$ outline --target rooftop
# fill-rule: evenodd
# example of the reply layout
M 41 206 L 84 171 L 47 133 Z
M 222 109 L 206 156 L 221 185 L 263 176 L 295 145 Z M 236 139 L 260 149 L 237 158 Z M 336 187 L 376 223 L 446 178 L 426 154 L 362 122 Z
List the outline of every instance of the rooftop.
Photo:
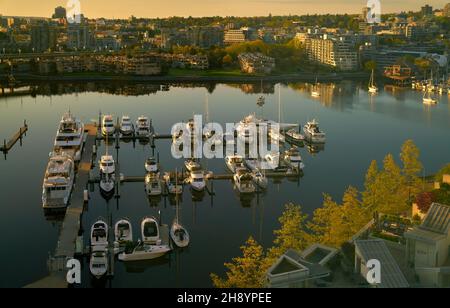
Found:
M 357 254 L 366 262 L 375 259 L 381 262 L 381 284 L 377 287 L 384 288 L 408 288 L 409 284 L 394 258 L 383 240 L 375 239 L 369 240 L 359 240 L 355 241 L 355 245 Z

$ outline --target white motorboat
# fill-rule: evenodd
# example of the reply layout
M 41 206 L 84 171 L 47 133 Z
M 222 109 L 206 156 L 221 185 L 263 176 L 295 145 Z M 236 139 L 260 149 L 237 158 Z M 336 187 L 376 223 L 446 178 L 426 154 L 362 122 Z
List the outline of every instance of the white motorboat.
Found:
M 304 144 L 305 138 L 301 133 L 294 129 L 290 129 L 292 130 L 288 130 L 285 134 L 286 140 L 291 143 L 301 146 L 305 145 Z
M 177 195 L 182 194 L 183 190 L 183 187 L 179 180 L 177 176 L 177 172 L 174 173 L 165 173 L 164 178 L 167 190 L 168 190 L 169 194 Z
M 302 158 L 298 149 L 293 147 L 285 152 L 284 155 L 284 160 L 292 169 L 297 170 L 299 171 L 304 169 L 304 165 L 302 159 Z
M 84 143 L 85 136 L 84 125 L 81 121 L 76 118 L 69 112 L 64 114 L 61 120 L 57 131 L 56 136 L 54 143 L 54 151 L 58 153 L 65 153 L 71 156 L 74 160 L 76 162 L 80 161 Z
M 121 120 L 120 127 L 120 132 L 125 136 L 129 136 L 133 135 L 134 131 L 134 127 L 132 122 L 129 116 L 124 115 Z
M 159 226 L 157 219 L 153 217 L 146 217 L 142 220 L 141 225 L 141 231 L 142 239 L 144 244 L 153 245 L 161 245 L 162 241 L 160 237 L 160 233 Z
M 102 247 L 93 247 L 90 258 L 89 266 L 91 274 L 96 278 L 99 279 L 103 277 L 107 272 L 108 268 L 108 258 L 107 249 Z
M 190 242 L 190 237 L 188 231 L 180 224 L 176 221 L 175 220 L 171 227 L 170 232 L 171 239 L 172 239 L 176 246 L 180 248 L 184 248 L 188 246 Z
M 256 189 L 253 182 L 253 177 L 251 173 L 245 168 L 238 168 L 235 173 L 233 177 L 234 182 L 237 189 L 241 194 L 253 193 L 257 190 Z
M 304 132 L 306 140 L 313 143 L 325 143 L 326 139 L 326 134 L 319 129 L 319 124 L 315 119 L 306 123 L 304 126 Z
M 122 244 L 128 242 L 132 242 L 133 240 L 132 226 L 130 221 L 127 219 L 122 219 L 116 222 L 114 230 L 115 234 L 115 242 Z
M 136 135 L 139 137 L 149 137 L 151 132 L 150 131 L 150 123 L 148 117 L 142 116 L 140 116 L 136 122 Z
M 148 196 L 160 196 L 162 193 L 162 188 L 161 181 L 160 177 L 158 173 L 150 173 L 146 175 L 145 180 L 145 188 Z
M 154 157 L 150 157 L 146 160 L 145 165 L 145 170 L 149 173 L 159 173 L 159 165 L 155 158 Z
M 73 186 L 75 175 L 73 158 L 64 153 L 59 154 L 53 153 L 49 160 L 44 177 L 42 193 L 42 200 L 43 208 L 48 209 L 55 209 L 67 207 L 69 201 Z
M 368 91 L 371 94 L 377 94 L 378 92 L 378 88 L 375 83 L 374 70 L 372 70 L 371 77 L 369 82 Z
M 172 250 L 168 245 L 149 245 L 140 243 L 131 253 L 126 253 L 126 252 L 119 254 L 118 259 L 124 262 L 141 261 L 150 260 L 162 257 L 166 254 Z
M 255 142 L 256 142 L 258 134 L 258 126 L 263 123 L 267 123 L 267 121 L 259 118 L 254 114 L 250 114 L 247 116 L 236 125 L 236 129 L 237 137 L 243 142 L 247 144 L 251 144 Z
M 102 156 L 100 162 L 99 161 L 100 169 L 100 187 L 103 192 L 108 194 L 114 191 L 116 177 L 115 176 L 115 163 L 113 157 L 107 154 Z
M 191 172 L 192 170 L 196 170 L 201 168 L 201 166 L 199 162 L 195 159 L 187 159 L 185 162 L 185 166 L 187 170 Z
M 239 155 L 235 155 L 231 156 L 226 156 L 225 158 L 225 162 L 229 170 L 233 173 L 235 173 L 238 168 L 244 168 L 244 164 L 243 157 Z
M 259 187 L 263 189 L 267 189 L 268 185 L 268 180 L 266 176 L 259 170 L 256 170 L 252 172 L 253 178 L 254 183 Z
M 200 192 L 205 190 L 206 184 L 204 175 L 204 171 L 200 169 L 195 169 L 190 172 L 189 178 L 188 180 L 193 190 L 196 191 Z
M 112 115 L 104 115 L 102 121 L 101 131 L 104 136 L 112 136 L 115 132 L 115 127 L 113 117 Z
M 90 235 L 91 247 L 97 247 L 104 248 L 106 249 L 108 245 L 108 226 L 106 222 L 101 218 L 99 218 L 92 226 Z
M 100 162 L 99 161 L 100 172 L 104 174 L 114 174 L 115 172 L 115 162 L 113 156 L 107 154 L 102 156 Z
M 433 98 L 431 93 L 430 91 L 426 91 L 424 94 L 423 100 L 423 104 L 428 105 L 434 105 L 438 103 L 438 101 L 434 98 Z

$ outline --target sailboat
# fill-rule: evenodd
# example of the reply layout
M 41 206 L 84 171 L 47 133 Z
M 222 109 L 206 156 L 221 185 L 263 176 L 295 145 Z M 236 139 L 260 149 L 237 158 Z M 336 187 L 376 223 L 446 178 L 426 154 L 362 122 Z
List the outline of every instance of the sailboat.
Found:
M 319 91 L 318 88 L 318 79 L 316 76 L 316 81 L 314 86 L 313 87 L 313 91 L 312 89 L 311 96 L 314 98 L 319 98 L 321 96 Z
M 434 105 L 438 103 L 438 101 L 432 97 L 432 91 L 428 90 L 434 85 L 432 85 L 433 80 L 432 78 L 428 85 L 429 89 L 427 89 L 427 91 L 424 92 L 423 103 L 423 104 L 428 105 Z
M 262 95 L 257 99 L 257 104 L 259 107 L 263 107 L 265 104 L 265 99 L 264 95 Z M 261 93 L 263 94 L 263 82 L 261 79 Z
M 177 247 L 183 248 L 188 246 L 189 245 L 190 239 L 188 231 L 183 227 L 179 221 L 179 199 L 177 196 L 176 201 L 176 217 L 171 227 L 170 232 L 170 236 Z M 176 170 L 176 174 L 178 174 L 177 172 Z
M 370 94 L 374 94 L 378 93 L 378 88 L 375 83 L 374 70 L 372 70 L 371 77 L 369 83 L 368 91 Z

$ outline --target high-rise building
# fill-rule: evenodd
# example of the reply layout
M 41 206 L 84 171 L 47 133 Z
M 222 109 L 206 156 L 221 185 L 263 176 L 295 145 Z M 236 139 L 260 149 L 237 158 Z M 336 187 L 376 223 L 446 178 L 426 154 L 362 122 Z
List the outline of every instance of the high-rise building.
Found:
M 55 11 L 53 15 L 52 16 L 53 19 L 62 19 L 66 18 L 66 9 L 64 7 L 60 6 L 59 6 L 55 8 Z
M 433 7 L 427 4 L 428 5 L 423 6 L 421 9 L 421 14 L 424 16 L 429 16 L 433 15 Z
M 243 27 L 239 29 L 234 29 L 226 30 L 224 33 L 224 44 L 230 45 L 228 44 L 231 44 L 240 43 L 248 41 L 255 40 L 257 36 L 257 33 L 251 28 L 245 27 Z
M 309 60 L 328 66 L 334 67 L 343 71 L 347 71 L 356 70 L 358 67 L 358 58 L 357 53 L 352 44 L 353 43 L 349 41 L 343 36 L 333 37 L 326 34 L 320 37 L 313 37 L 306 40 L 306 48 Z
M 31 46 L 32 51 L 37 52 L 41 52 L 54 49 L 56 46 L 56 41 L 57 37 L 56 28 L 50 25 L 46 22 L 39 22 L 31 27 Z
M 75 49 L 80 50 L 90 49 L 92 45 L 91 42 L 92 42 L 91 33 L 88 25 L 80 24 L 69 24 L 67 30 L 67 47 L 71 49 Z

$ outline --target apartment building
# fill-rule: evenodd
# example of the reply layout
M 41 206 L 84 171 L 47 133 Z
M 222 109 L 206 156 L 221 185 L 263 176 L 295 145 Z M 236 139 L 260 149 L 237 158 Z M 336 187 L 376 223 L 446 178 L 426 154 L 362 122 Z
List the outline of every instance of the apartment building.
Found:
M 266 74 L 270 74 L 276 66 L 275 59 L 264 55 L 260 53 L 241 53 L 238 57 L 242 72 L 250 74 L 260 74 L 258 73 Z
M 256 39 L 257 35 L 255 31 L 251 28 L 247 27 L 243 27 L 239 29 L 230 29 L 225 31 L 224 34 L 224 43 L 225 45 L 229 45 L 237 43 L 242 43 L 248 41 L 250 41 Z
M 305 40 L 305 44 L 309 60 L 344 71 L 356 70 L 358 67 L 358 58 L 356 50 L 354 50 L 354 42 L 348 39 L 344 36 L 340 36 L 336 37 L 325 34 L 319 37 L 310 37 Z

